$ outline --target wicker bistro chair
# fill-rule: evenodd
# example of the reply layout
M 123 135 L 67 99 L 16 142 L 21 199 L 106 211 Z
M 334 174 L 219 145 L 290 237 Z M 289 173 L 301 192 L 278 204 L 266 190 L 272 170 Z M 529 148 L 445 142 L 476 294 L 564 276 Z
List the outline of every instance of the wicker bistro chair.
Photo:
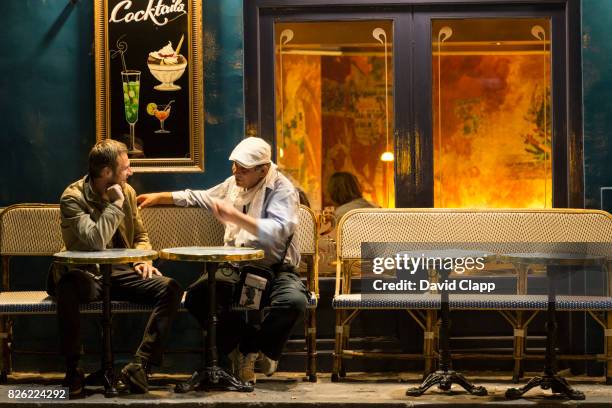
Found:
M 557 296 L 557 311 L 587 311 L 604 330 L 604 355 L 558 356 L 562 358 L 606 361 L 606 383 L 612 383 L 612 262 L 609 257 L 612 252 L 612 216 L 604 211 L 572 209 L 519 210 L 511 209 L 359 209 L 348 212 L 338 224 L 336 287 L 332 304 L 336 311 L 335 349 L 333 363 L 332 380 L 337 381 L 346 375 L 343 360 L 357 357 L 380 358 L 423 359 L 425 363 L 424 376 L 433 371 L 435 352 L 435 334 L 436 311 L 440 306 L 440 294 L 409 293 L 361 295 L 352 291 L 351 281 L 355 278 L 351 270 L 355 263 L 371 261 L 362 257 L 361 244 L 365 242 L 396 243 L 441 243 L 441 246 L 454 243 L 473 243 L 473 248 L 497 254 L 526 252 L 529 243 L 584 243 L 589 255 L 608 256 L 605 296 Z M 452 353 L 460 358 L 491 359 L 514 359 L 513 381 L 517 382 L 522 373 L 522 360 L 539 358 L 525 353 L 525 336 L 527 327 L 537 313 L 547 309 L 547 295 L 527 295 L 528 272 L 526 268 L 516 268 L 517 293 L 509 295 L 467 294 L 451 294 L 449 302 L 451 310 L 497 310 L 513 328 L 514 355 Z M 350 324 L 363 310 L 405 310 L 424 331 L 424 346 L 421 354 L 387 354 L 349 350 Z
M 60 227 L 60 214 L 59 205 L 51 204 L 18 204 L 6 208 L 0 215 L 0 255 L 2 259 L 2 288 L 0 294 L 0 333 L 1 343 L 0 350 L 2 365 L 0 373 L 0 382 L 6 382 L 7 376 L 12 370 L 13 327 L 12 316 L 23 315 L 56 314 L 56 303 L 45 291 L 10 291 L 10 258 L 17 256 L 50 256 L 62 249 L 63 245 Z M 185 246 L 210 246 L 223 245 L 224 228 L 211 213 L 197 208 L 154 207 L 142 209 L 142 218 L 153 248 L 157 250 L 170 247 Z M 316 251 L 317 226 L 312 211 L 305 207 L 300 207 L 300 223 L 294 236 L 307 264 L 307 280 L 308 288 L 311 293 L 306 321 L 306 340 L 308 352 L 307 375 L 310 380 L 316 381 L 316 347 L 315 312 L 318 295 Z M 150 312 L 152 307 L 121 301 L 112 301 L 112 309 L 114 313 L 127 313 Z M 83 313 L 102 313 L 102 302 L 93 302 L 80 307 Z M 184 311 L 184 298 L 179 309 Z

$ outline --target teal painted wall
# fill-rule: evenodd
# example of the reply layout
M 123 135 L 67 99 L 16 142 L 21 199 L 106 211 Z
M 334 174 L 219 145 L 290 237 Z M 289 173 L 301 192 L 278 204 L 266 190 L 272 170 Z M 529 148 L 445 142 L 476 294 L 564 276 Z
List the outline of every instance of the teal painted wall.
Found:
M 583 0 L 582 5 L 583 45 L 584 133 L 585 179 L 585 206 L 589 208 L 601 208 L 600 197 L 600 187 L 612 186 L 612 43 L 610 39 L 610 22 L 612 18 L 612 0 Z M 612 211 L 612 194 L 604 198 L 604 206 L 607 211 Z
M 584 147 L 585 169 L 585 208 L 601 208 L 612 213 L 612 193 L 605 194 L 603 205 L 600 196 L 601 187 L 612 186 L 612 50 L 612 44 L 609 39 L 610 22 L 612 18 L 612 0 L 582 0 L 582 23 L 583 41 L 582 58 L 583 80 Z M 586 319 L 585 343 L 587 353 L 601 353 L 603 346 L 601 327 L 590 319 Z M 602 364 L 588 364 L 589 374 L 601 375 L 603 368 Z
M 73 7 L 68 0 L 2 0 L 2 29 L 4 46 L 0 48 L 0 145 L 4 147 L 0 165 L 0 207 L 22 202 L 57 203 L 63 188 L 86 173 L 86 156 L 95 139 L 93 28 L 93 0 L 81 0 Z M 233 147 L 244 135 L 242 0 L 209 0 L 203 3 L 205 99 L 205 173 L 151 174 L 135 174 L 129 182 L 140 192 L 211 186 L 231 174 L 227 158 Z M 15 346 L 22 350 L 54 350 L 57 340 L 55 316 L 15 319 Z M 15 290 L 43 289 L 49 259 L 13 259 L 11 288 Z M 119 351 L 135 350 L 147 320 L 144 316 L 121 316 L 115 319 L 115 349 Z M 193 320 L 183 312 L 175 323 L 169 346 L 173 348 L 192 349 L 200 346 L 201 332 Z M 100 347 L 97 319 L 83 319 L 84 342 L 86 349 L 94 353 L 84 360 L 85 368 L 94 369 L 99 360 L 95 353 Z M 46 369 L 62 369 L 62 361 L 58 356 L 45 357 L 20 355 L 15 361 L 17 370 Z M 189 265 L 165 264 L 159 268 L 186 285 L 198 276 L 199 270 Z M 198 364 L 199 359 L 191 354 L 167 355 L 164 366 L 188 372 Z M 117 358 L 119 364 L 130 358 L 129 354 L 119 352 Z
M 86 154 L 95 141 L 95 131 L 93 31 L 93 1 L 83 0 L 72 6 L 68 0 L 3 0 L 3 36 L 5 44 L 12 44 L 0 50 L 0 110 L 2 117 L 0 140 L 8 153 L 0 163 L 0 174 L 10 176 L 0 184 L 0 207 L 20 202 L 56 202 L 66 185 L 86 173 Z M 136 174 L 130 181 L 138 191 L 149 191 L 210 186 L 228 176 L 230 169 L 227 159 L 232 148 L 243 136 L 244 120 L 243 95 L 243 77 L 242 0 L 211 0 L 203 3 L 205 99 L 205 173 L 155 174 Z

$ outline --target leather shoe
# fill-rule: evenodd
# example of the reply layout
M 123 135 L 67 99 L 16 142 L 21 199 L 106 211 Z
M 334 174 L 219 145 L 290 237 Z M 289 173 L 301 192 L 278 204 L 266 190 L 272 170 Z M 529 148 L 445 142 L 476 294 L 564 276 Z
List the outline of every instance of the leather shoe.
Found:
M 180 383 L 175 386 L 175 393 L 186 393 L 191 391 L 195 391 L 200 389 L 201 377 L 199 371 L 195 371 L 192 375 L 187 381 Z

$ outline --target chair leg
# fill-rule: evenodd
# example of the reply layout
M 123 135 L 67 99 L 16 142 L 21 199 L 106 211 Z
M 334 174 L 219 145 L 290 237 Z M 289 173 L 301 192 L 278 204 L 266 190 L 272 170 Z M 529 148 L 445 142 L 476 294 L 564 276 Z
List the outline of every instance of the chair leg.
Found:
M 604 351 L 606 358 L 606 367 L 605 365 L 606 373 L 606 385 L 612 385 L 612 312 L 606 312 L 606 326 L 604 329 L 605 334 L 604 343 Z
M 513 332 L 513 353 L 514 365 L 512 381 L 515 383 L 518 383 L 522 375 L 523 367 L 523 359 L 525 351 L 525 344 L 526 328 L 524 325 L 524 313 L 520 311 L 516 313 L 516 325 Z
M 317 382 L 317 361 L 316 338 L 316 309 L 308 309 L 306 319 L 307 322 L 305 327 L 306 331 L 307 355 L 307 366 L 306 377 L 309 382 Z
M 340 378 L 340 372 L 342 364 L 343 342 L 343 324 L 342 326 L 344 314 L 342 310 L 336 310 L 335 342 L 335 349 L 333 357 L 333 361 L 332 376 L 331 378 L 333 382 L 338 382 Z
M 424 337 L 423 350 L 424 363 L 424 367 L 423 378 L 425 378 L 434 371 L 434 350 L 435 336 L 434 332 L 436 319 L 436 312 L 432 310 L 427 310 L 426 313 Z
M 1 338 L 0 351 L 2 355 L 2 366 L 0 370 L 0 383 L 6 383 L 8 380 L 8 376 L 12 371 L 12 360 L 11 356 L 12 350 L 12 322 L 9 316 L 3 316 L 0 320 L 0 334 Z
M 342 336 L 342 350 L 350 349 L 349 348 L 350 326 L 350 323 L 343 325 Z M 339 375 L 341 376 L 339 377 L 346 377 L 346 367 L 344 361 L 341 359 Z

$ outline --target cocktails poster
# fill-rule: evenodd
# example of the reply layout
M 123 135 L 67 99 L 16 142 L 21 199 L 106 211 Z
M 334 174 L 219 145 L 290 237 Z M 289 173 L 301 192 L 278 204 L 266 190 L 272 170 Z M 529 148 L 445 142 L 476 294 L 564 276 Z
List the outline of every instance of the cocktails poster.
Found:
M 190 158 L 190 127 L 189 74 L 191 66 L 189 22 L 190 2 L 181 0 L 107 0 L 106 14 L 107 30 L 107 54 L 110 118 L 109 137 L 124 142 L 130 149 L 130 157 L 151 159 L 172 158 Z

